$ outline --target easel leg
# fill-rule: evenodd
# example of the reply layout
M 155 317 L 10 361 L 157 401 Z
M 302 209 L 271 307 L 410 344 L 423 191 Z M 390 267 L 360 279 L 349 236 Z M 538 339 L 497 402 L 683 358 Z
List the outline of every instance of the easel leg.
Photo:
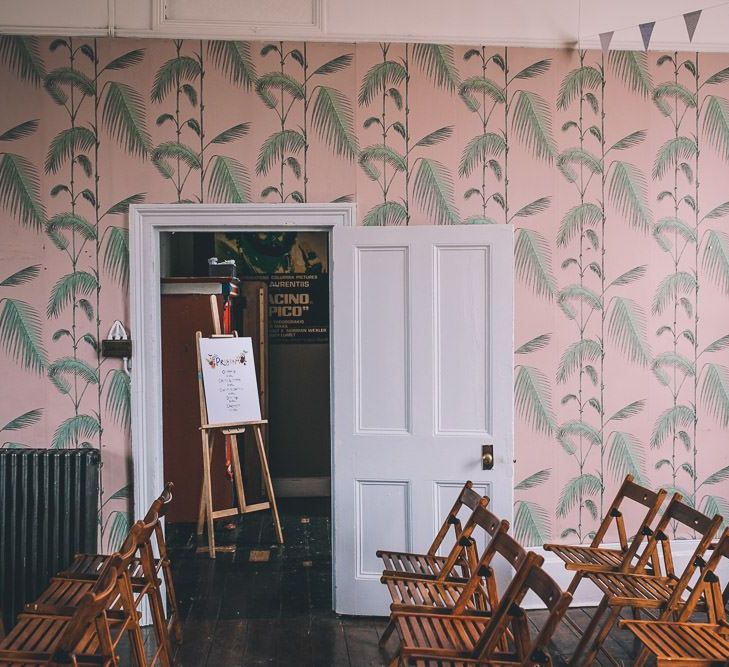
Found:
M 203 467 L 203 485 L 204 511 L 206 515 L 207 524 L 209 557 L 213 559 L 216 557 L 214 528 L 212 495 L 211 484 L 211 457 L 212 449 L 208 431 L 202 431 Z
M 231 439 L 230 447 L 234 481 L 236 492 L 238 509 L 241 514 L 245 513 L 247 504 L 243 484 L 241 467 L 237 439 L 235 435 L 225 436 Z
M 254 423 L 253 427 L 263 475 L 269 502 L 271 507 L 277 539 L 279 544 L 283 544 L 284 542 L 282 531 L 268 464 L 260 425 Z
M 197 527 L 197 536 L 199 537 L 203 535 L 205 520 L 205 504 L 206 492 L 204 474 L 201 484 L 199 507 Z M 203 456 L 205 456 L 205 446 L 203 442 L 202 449 Z
M 207 496 L 205 486 L 205 476 L 204 473 L 201 482 L 201 486 L 198 517 L 197 528 L 197 535 L 201 537 L 204 531 L 206 512 L 206 500 Z M 213 442 L 212 438 L 215 437 L 207 434 L 207 441 L 206 438 L 206 433 L 201 431 L 201 438 L 203 457 L 205 457 L 207 448 L 206 444 Z M 211 460 L 212 454 L 212 448 L 208 452 L 208 460 Z M 205 469 L 204 462 L 203 464 L 203 473 Z

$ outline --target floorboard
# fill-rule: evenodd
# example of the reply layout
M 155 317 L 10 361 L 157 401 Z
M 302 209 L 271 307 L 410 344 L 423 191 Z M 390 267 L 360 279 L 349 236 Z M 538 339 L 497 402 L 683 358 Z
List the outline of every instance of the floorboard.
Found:
M 168 539 L 183 620 L 184 642 L 175 649 L 175 665 L 197 667 L 276 665 L 369 667 L 385 664 L 377 643 L 386 625 L 385 618 L 339 617 L 332 612 L 331 549 L 328 499 L 300 499 L 280 502 L 281 517 L 287 542 L 283 547 L 276 546 L 269 514 L 259 513 L 241 518 L 237 529 L 217 536 L 221 544 L 236 544 L 236 552 L 219 554 L 214 561 L 196 552 L 192 525 L 168 525 Z M 556 667 L 565 667 L 580 637 L 564 623 L 555 635 L 551 650 Z M 606 643 L 621 664 L 632 665 L 632 645 L 624 631 L 614 630 Z M 568 614 L 582 631 L 591 619 L 592 609 L 571 609 Z M 546 613 L 537 610 L 528 614 L 535 633 L 542 626 Z M 600 659 L 598 664 L 609 665 L 608 660 Z

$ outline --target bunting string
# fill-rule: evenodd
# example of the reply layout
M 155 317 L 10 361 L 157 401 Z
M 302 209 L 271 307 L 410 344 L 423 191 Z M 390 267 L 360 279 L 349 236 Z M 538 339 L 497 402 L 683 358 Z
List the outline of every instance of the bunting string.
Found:
M 665 16 L 649 22 L 641 23 L 637 26 L 645 52 L 649 49 L 650 44 L 656 23 L 667 21 L 681 17 L 683 18 L 688 38 L 688 43 L 692 43 L 701 17 L 704 12 L 729 5 L 729 0 L 723 1 L 706 7 L 681 14 L 677 14 L 669 16 Z M 614 28 L 611 30 L 599 33 L 600 44 L 603 52 L 607 53 L 615 33 L 637 27 L 634 25 L 626 25 L 626 26 Z M 582 3 L 580 0 L 580 10 Z M 581 32 L 578 28 L 578 33 Z

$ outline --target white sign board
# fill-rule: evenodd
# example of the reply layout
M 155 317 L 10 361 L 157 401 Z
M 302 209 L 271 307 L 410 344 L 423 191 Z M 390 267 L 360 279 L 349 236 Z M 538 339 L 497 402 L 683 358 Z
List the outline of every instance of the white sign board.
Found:
M 261 417 L 259 398 L 251 338 L 240 337 L 230 338 L 200 338 L 200 353 L 204 391 L 209 425 L 213 425 L 260 421 Z

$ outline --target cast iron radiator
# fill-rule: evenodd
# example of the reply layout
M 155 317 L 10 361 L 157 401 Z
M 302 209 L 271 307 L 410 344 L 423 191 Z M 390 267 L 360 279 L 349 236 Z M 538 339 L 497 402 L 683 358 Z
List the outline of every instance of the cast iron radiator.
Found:
M 27 449 L 0 449 L 0 605 L 6 630 L 14 624 L 16 615 L 26 603 L 35 600 L 47 585 L 54 574 L 68 565 L 76 552 L 97 552 L 99 478 L 100 474 L 100 452 L 94 449 L 62 450 Z

